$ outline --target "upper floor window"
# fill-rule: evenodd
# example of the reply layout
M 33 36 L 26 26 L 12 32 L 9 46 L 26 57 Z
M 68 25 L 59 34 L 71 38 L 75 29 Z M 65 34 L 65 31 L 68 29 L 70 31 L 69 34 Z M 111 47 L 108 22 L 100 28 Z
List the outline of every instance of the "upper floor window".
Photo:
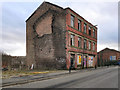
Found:
M 91 35 L 91 27 L 89 27 L 89 35 Z
M 81 31 L 81 22 L 82 21 L 78 20 L 78 30 Z
M 95 43 L 93 41 L 93 49 L 95 52 Z
M 93 29 L 93 37 L 95 37 L 95 29 Z
M 89 50 L 91 50 L 91 41 L 89 41 Z
M 71 26 L 74 27 L 74 17 L 75 16 L 71 15 Z
M 71 40 L 70 43 L 71 41 L 71 46 L 74 46 L 74 35 L 71 34 Z
M 81 37 L 78 37 L 78 47 L 81 47 Z
M 87 41 L 88 40 L 84 39 L 84 49 L 87 49 Z
M 84 22 L 84 32 L 85 34 L 87 30 L 87 26 Z

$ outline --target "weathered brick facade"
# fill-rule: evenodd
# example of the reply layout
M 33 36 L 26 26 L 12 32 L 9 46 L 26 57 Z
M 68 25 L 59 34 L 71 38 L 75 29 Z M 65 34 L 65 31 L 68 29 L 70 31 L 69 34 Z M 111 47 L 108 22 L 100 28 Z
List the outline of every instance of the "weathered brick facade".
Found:
M 74 64 L 75 68 L 77 68 L 78 67 L 77 60 L 78 55 L 82 56 L 81 57 L 81 65 L 80 63 L 79 67 L 94 67 L 97 63 L 97 28 L 87 21 L 82 17 L 75 12 L 69 8 L 66 8 L 67 15 L 66 16 L 66 45 L 67 51 L 66 49 L 67 59 L 67 68 L 69 68 L 70 64 L 70 58 L 71 54 L 74 54 L 75 55 Z M 71 34 L 75 36 L 74 39 L 75 37 L 75 45 L 73 46 L 70 45 L 70 36 Z M 71 26 L 71 15 L 73 15 L 75 19 L 74 27 Z M 81 20 L 81 31 L 78 30 L 78 20 Z M 81 47 L 78 47 L 78 37 L 81 37 Z M 88 40 L 87 41 L 87 49 L 84 49 L 84 39 Z M 89 62 L 92 61 L 92 60 L 89 60 L 90 55 L 92 57 L 93 57 L 93 61 L 92 65 L 89 65 Z M 88 25 L 89 26 L 91 27 L 91 35 L 88 35 Z M 86 31 L 87 33 L 85 33 L 84 32 L 84 24 L 85 22 L 87 26 L 87 30 Z M 88 49 L 88 41 L 91 41 L 91 50 Z M 93 27 L 95 30 L 95 37 L 93 37 Z M 93 50 L 93 41 L 95 44 L 95 50 Z M 86 57 L 86 61 L 85 59 Z M 86 66 L 85 64 L 86 62 Z
M 69 8 L 67 8 L 63 9 L 63 8 L 56 5 L 52 4 L 48 2 L 43 2 L 38 8 L 26 21 L 26 49 L 27 57 L 26 62 L 27 60 L 27 66 L 29 67 L 33 64 L 35 68 L 41 68 L 45 67 L 52 68 L 59 68 L 57 69 L 65 68 L 69 68 L 71 60 L 71 54 L 74 54 L 74 67 L 76 68 L 78 67 L 77 60 L 77 55 L 81 55 L 82 56 L 81 61 L 81 65 L 78 66 L 82 66 L 83 56 L 86 56 L 87 61 L 85 62 L 88 62 L 88 57 L 90 56 L 88 55 L 93 56 L 93 62 L 92 67 L 94 67 L 96 63 L 97 53 L 97 28 L 80 16 L 72 10 Z M 74 26 L 76 27 L 71 27 L 71 14 L 75 17 L 75 21 Z M 69 35 L 73 34 L 75 36 L 74 40 L 75 45 L 73 46 L 71 46 L 71 36 Z M 85 22 L 87 26 L 87 33 L 85 34 L 84 35 L 83 24 Z M 81 21 L 81 31 L 78 31 L 78 19 L 82 20 Z M 85 51 L 83 47 L 84 43 L 84 39 L 88 40 L 87 41 L 87 48 Z M 82 41 L 81 42 L 81 48 L 78 47 L 78 37 L 81 37 Z M 91 36 L 88 35 L 88 26 L 92 27 L 91 28 Z M 88 50 L 88 41 L 91 41 L 91 50 Z M 95 31 L 95 37 L 93 37 L 92 31 L 94 27 Z M 92 49 L 92 45 L 94 41 L 95 45 L 95 50 Z M 87 63 L 87 67 L 89 67 L 89 64 Z

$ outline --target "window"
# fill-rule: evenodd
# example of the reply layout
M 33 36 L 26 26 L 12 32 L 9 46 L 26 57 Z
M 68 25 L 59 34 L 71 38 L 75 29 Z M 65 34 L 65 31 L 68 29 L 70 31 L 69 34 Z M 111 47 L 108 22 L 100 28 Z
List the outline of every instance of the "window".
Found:
M 87 49 L 87 42 L 85 38 L 84 43 L 84 49 Z
M 89 27 L 89 35 L 91 35 L 91 27 Z
M 91 41 L 89 41 L 89 50 L 91 50 Z
M 82 38 L 78 37 L 78 47 L 81 47 L 81 39 Z
M 81 22 L 82 21 L 78 20 L 78 30 L 81 31 Z
M 71 46 L 74 46 L 74 35 L 71 35 Z
M 95 43 L 93 43 L 93 49 L 95 52 Z
M 84 22 L 84 33 L 86 33 L 87 27 L 87 26 Z
M 74 17 L 75 16 L 71 15 L 71 26 L 74 27 Z
M 95 29 L 93 29 L 93 37 L 95 37 Z

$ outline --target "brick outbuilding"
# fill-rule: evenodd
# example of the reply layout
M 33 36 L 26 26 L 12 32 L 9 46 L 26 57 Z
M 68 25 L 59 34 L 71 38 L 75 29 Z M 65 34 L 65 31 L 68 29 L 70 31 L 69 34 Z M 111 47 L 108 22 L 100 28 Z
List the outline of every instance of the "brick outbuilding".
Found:
M 106 62 L 117 60 L 120 60 L 120 51 L 119 51 L 112 49 L 106 48 L 104 49 L 100 51 L 99 51 L 97 55 L 98 55 L 98 65 L 101 65 L 99 66 L 104 65 L 105 61 Z
M 75 68 L 90 67 L 94 67 L 97 63 L 97 27 L 93 25 L 78 14 L 76 12 L 69 8 L 63 8 L 54 4 L 47 2 L 43 2 L 37 9 L 26 21 L 26 49 L 27 57 L 26 62 L 27 60 L 27 65 L 29 68 L 32 64 L 36 68 L 41 68 L 45 67 L 50 68 L 56 68 L 58 69 L 69 68 L 72 61 L 72 66 Z

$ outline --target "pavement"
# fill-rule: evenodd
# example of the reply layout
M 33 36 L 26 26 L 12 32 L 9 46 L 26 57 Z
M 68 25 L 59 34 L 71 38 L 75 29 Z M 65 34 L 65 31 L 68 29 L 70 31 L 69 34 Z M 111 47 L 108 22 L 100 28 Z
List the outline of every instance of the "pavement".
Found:
M 44 80 L 53 78 L 68 74 L 69 74 L 69 71 L 67 70 L 61 70 L 63 71 L 58 71 L 50 73 L 44 73 L 33 75 L 24 76 L 20 77 L 14 77 L 7 79 L 2 79 L 2 83 L 0 83 L 1 87 L 4 87 L 14 85 L 23 84 L 32 82 Z M 92 68 L 88 68 L 90 69 L 85 69 L 75 70 L 71 70 L 71 74 L 73 74 L 79 72 L 84 72 L 94 70 L 96 69 Z M 108 68 L 106 67 L 100 67 L 95 70 L 99 69 L 104 68 Z

